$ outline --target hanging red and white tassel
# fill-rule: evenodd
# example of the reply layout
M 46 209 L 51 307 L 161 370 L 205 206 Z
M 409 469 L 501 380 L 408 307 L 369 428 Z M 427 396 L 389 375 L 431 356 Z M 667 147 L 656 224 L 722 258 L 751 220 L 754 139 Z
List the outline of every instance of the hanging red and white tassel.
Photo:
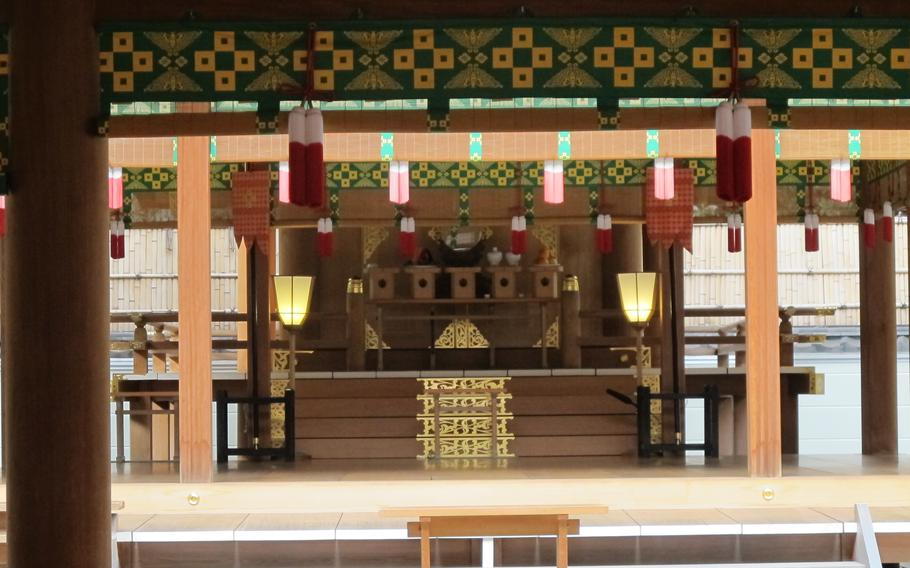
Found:
M 674 158 L 657 158 L 654 165 L 655 197 L 660 200 L 670 200 L 674 198 L 675 194 L 675 181 Z
M 717 108 L 715 115 L 716 137 L 716 193 L 718 198 L 724 201 L 735 201 L 734 150 L 733 105 L 728 101 L 724 101 Z
M 0 237 L 4 237 L 6 234 L 6 218 L 5 203 L 6 195 L 0 195 Z
M 526 233 L 526 218 L 522 215 L 512 216 L 511 227 L 511 252 L 514 254 L 524 254 L 526 250 L 526 244 L 527 240 Z
M 108 183 L 108 208 L 118 210 L 123 208 L 123 175 L 122 168 L 119 167 L 109 168 Z
M 389 165 L 389 175 L 388 179 L 389 187 L 389 198 L 391 202 L 400 205 L 406 204 L 409 200 L 410 179 L 409 168 L 409 162 L 405 161 L 392 161 Z
M 883 203 L 883 213 L 881 221 L 882 225 L 882 234 L 884 242 L 892 243 L 894 238 L 894 224 L 893 209 L 889 200 Z
M 305 120 L 306 128 L 305 135 L 306 157 L 306 204 L 312 208 L 321 208 L 325 200 L 324 136 L 323 118 L 319 109 L 311 108 L 305 112 Z
M 733 113 L 733 125 L 734 183 L 734 201 L 738 203 L 744 203 L 752 197 L 752 169 L 751 140 L 752 126 L 750 109 L 745 103 L 740 102 L 735 105 Z
M 742 252 L 742 233 L 743 221 L 742 217 L 740 213 L 736 213 L 734 216 L 734 226 L 735 248 L 735 252 Z
M 279 162 L 278 171 L 278 197 L 280 203 L 291 203 L 290 194 L 290 185 L 289 166 L 288 162 Z
M 873 209 L 869 208 L 865 208 L 863 215 L 863 241 L 866 248 L 873 248 L 875 244 L 875 215 Z
M 727 238 L 728 252 L 733 253 L 742 252 L 742 219 L 740 214 L 736 213 L 731 213 L 727 215 Z
M 810 212 L 806 212 L 804 216 L 805 238 L 805 252 L 819 252 L 819 227 L 820 226 L 819 217 L 816 213 Z
M 564 166 L 562 160 L 547 160 L 544 164 L 544 201 L 549 204 L 562 204 L 564 201 L 565 186 L 564 177 Z
M 830 170 L 831 190 L 831 199 L 835 201 L 846 203 L 851 201 L 852 197 L 852 168 L 849 159 L 836 159 L 832 161 Z
M 289 138 L 289 187 L 288 202 L 300 206 L 307 206 L 306 192 L 307 184 L 306 168 L 307 164 L 306 155 L 306 110 L 302 105 L 290 111 L 288 128 Z
M 613 241 L 612 218 L 610 214 L 601 214 L 597 216 L 596 227 L 596 235 L 598 251 L 602 254 L 608 254 L 612 252 L 613 248 Z
M 125 257 L 125 225 L 123 221 L 118 219 L 112 219 L 110 227 L 110 255 L 113 260 L 121 259 Z
M 400 222 L 399 243 L 399 248 L 401 256 L 406 259 L 413 259 L 416 254 L 416 232 L 415 222 L 413 217 L 402 217 Z
M 317 223 L 317 252 L 318 256 L 323 258 L 332 256 L 334 250 L 333 227 L 333 220 L 329 217 L 324 218 L 320 218 Z

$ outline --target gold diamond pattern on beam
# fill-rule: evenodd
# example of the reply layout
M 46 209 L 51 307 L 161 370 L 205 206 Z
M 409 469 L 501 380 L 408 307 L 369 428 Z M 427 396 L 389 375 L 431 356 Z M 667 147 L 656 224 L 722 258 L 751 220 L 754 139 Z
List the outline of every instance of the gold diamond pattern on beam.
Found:
M 437 349 L 476 349 L 489 348 L 489 342 L 475 325 L 470 320 L 464 319 L 456 319 L 447 326 L 436 340 L 434 344 Z

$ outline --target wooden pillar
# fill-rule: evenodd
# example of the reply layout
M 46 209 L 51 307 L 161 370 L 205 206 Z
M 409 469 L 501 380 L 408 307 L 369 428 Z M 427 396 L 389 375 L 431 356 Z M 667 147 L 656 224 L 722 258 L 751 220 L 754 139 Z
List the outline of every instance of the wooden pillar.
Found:
M 680 245 L 675 245 L 669 249 L 648 244 L 643 249 L 643 266 L 645 271 L 658 273 L 658 305 L 653 318 L 645 332 L 647 336 L 659 339 L 659 347 L 652 347 L 652 366 L 661 368 L 660 392 L 673 392 L 675 387 L 681 392 L 685 392 L 684 341 L 684 328 L 682 283 L 683 277 L 682 264 L 682 249 Z M 680 433 L 684 432 L 684 412 L 681 406 L 677 414 L 672 401 L 665 401 L 662 406 L 662 430 L 664 440 L 669 443 L 674 441 L 678 425 Z M 641 228 L 642 233 L 646 233 L 646 227 Z
M 365 301 L 363 280 L 359 278 L 351 278 L 348 282 L 346 291 L 347 297 L 346 309 L 347 317 L 347 370 L 352 371 L 361 371 L 365 369 L 366 356 L 365 339 Z
M 564 279 L 560 299 L 560 347 L 562 359 L 562 368 L 581 368 L 581 351 L 579 342 L 581 331 L 580 312 L 581 302 L 578 276 L 568 275 Z
M 257 378 L 253 395 L 259 397 L 271 397 L 271 351 L 270 347 L 271 335 L 271 325 L 270 320 L 271 312 L 270 301 L 271 271 L 269 256 L 262 252 L 260 248 L 253 246 L 249 251 L 249 259 L 254 263 L 250 274 L 249 281 L 253 286 L 248 303 L 251 307 L 255 303 L 255 355 L 254 360 L 250 362 L 250 372 L 254 372 L 253 367 L 254 363 Z M 271 408 L 267 406 L 261 406 L 259 414 L 259 444 L 266 447 L 271 445 Z M 293 384 L 286 388 L 294 388 Z
M 881 199 L 879 185 L 874 183 L 863 186 L 863 206 L 876 208 L 878 229 L 874 248 L 865 248 L 862 238 L 862 225 L 859 226 L 860 295 L 862 447 L 863 454 L 897 454 L 898 444 L 897 399 L 897 380 L 895 262 L 894 244 L 885 242 L 881 237 Z
M 178 207 L 178 301 L 180 338 L 179 345 L 180 376 L 179 387 L 179 430 L 180 482 L 203 483 L 212 482 L 212 389 L 211 366 L 211 300 L 209 139 L 205 137 L 183 137 L 178 139 L 177 193 Z M 204 111 L 208 104 L 189 103 L 181 106 L 184 111 Z
M 22 568 L 58 566 L 98 568 L 111 565 L 108 226 L 106 195 L 107 143 L 94 135 L 93 123 L 99 112 L 99 59 L 93 1 L 61 3 L 55 0 L 15 0 L 7 3 L 11 8 L 11 54 L 19 63 L 10 66 L 12 150 L 5 267 L 7 335 L 3 345 L 8 385 L 9 462 L 7 488 L 9 565 Z
M 748 470 L 752 477 L 781 477 L 781 429 L 777 262 L 777 205 L 776 162 L 773 130 L 761 129 L 752 132 L 752 163 L 753 197 L 745 206 L 746 351 L 751 354 L 746 361 L 747 382 Z
M 781 434 L 782 454 L 789 455 L 797 455 L 799 451 L 798 420 L 798 394 L 787 392 L 782 392 L 781 401 Z M 794 365 L 794 342 L 784 339 L 793 334 L 793 328 L 790 314 L 784 311 L 780 315 L 779 335 L 780 339 L 780 363 L 782 367 Z M 788 382 L 781 382 L 781 389 L 796 388 Z

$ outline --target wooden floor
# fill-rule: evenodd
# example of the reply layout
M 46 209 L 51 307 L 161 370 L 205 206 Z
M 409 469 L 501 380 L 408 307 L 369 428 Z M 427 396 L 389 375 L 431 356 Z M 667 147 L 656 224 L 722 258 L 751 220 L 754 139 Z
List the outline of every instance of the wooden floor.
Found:
M 635 458 L 517 458 L 497 460 L 447 460 L 429 463 L 414 459 L 364 460 L 301 460 L 291 464 L 283 462 L 233 462 L 218 469 L 213 484 L 180 485 L 175 465 L 167 463 L 112 465 L 113 499 L 125 501 L 128 513 L 245 513 L 261 511 L 290 512 L 375 512 L 384 507 L 407 506 L 493 504 L 509 505 L 594 503 L 622 509 L 748 507 L 851 507 L 860 501 L 875 506 L 910 506 L 910 456 L 890 457 L 848 456 L 806 456 L 786 458 L 783 479 L 748 478 L 744 459 L 706 460 L 700 457 L 642 460 Z M 199 495 L 198 505 L 188 504 L 190 492 Z

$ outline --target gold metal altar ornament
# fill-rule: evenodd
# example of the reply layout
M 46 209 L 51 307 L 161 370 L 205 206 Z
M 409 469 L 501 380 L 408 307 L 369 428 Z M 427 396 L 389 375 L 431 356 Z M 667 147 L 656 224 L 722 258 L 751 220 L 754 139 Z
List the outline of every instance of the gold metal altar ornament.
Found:
M 508 426 L 514 415 L 507 409 L 507 403 L 513 396 L 505 391 L 509 377 L 494 378 L 430 378 L 418 379 L 422 384 L 424 392 L 416 397 L 422 404 L 422 410 L 416 417 L 421 426 L 421 433 L 416 438 L 424 447 L 420 459 L 451 458 L 493 458 L 512 457 L 508 444 L 515 439 Z
M 348 294 L 363 294 L 363 280 L 360 278 L 349 278 L 347 282 L 347 286 L 346 290 Z

